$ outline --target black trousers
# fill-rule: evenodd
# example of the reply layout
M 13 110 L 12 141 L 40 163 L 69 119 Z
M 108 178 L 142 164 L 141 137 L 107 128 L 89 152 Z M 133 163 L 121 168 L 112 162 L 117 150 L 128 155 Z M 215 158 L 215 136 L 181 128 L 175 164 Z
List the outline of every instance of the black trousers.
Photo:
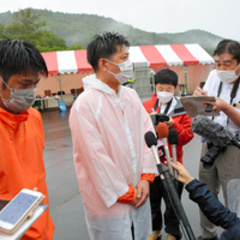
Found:
M 170 234 L 172 235 L 177 239 L 181 239 L 182 234 L 181 233 L 179 226 L 179 220 L 175 213 L 170 200 L 168 194 L 164 189 L 162 181 L 159 176 L 157 176 L 152 184 L 150 184 L 150 199 L 151 207 L 152 221 L 152 225 L 153 231 L 156 230 L 161 230 L 163 226 L 163 221 L 161 207 L 161 203 L 162 199 L 164 199 L 166 210 L 164 214 L 165 232 Z M 177 182 L 177 191 L 180 198 L 182 193 L 183 188 L 183 184 L 179 182 Z

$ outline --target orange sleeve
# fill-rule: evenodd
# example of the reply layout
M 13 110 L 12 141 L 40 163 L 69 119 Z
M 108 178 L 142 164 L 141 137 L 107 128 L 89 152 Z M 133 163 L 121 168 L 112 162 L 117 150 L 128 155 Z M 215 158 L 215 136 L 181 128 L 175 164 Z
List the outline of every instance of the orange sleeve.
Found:
M 133 186 L 129 186 L 129 189 L 127 193 L 122 196 L 118 198 L 117 202 L 122 203 L 133 203 L 135 199 L 135 194 L 136 196 L 135 189 L 134 190 Z
M 153 173 L 143 173 L 141 176 L 141 180 L 147 180 L 151 183 L 153 183 L 153 182 L 155 178 L 155 174 Z
M 117 202 L 122 203 L 133 203 L 135 199 L 135 194 L 136 196 L 135 189 L 134 190 L 133 186 L 129 186 L 129 189 L 127 193 L 122 196 L 118 198 Z M 150 174 L 145 173 L 141 175 L 141 180 L 147 180 L 151 183 L 153 182 L 155 178 L 155 174 L 149 173 Z

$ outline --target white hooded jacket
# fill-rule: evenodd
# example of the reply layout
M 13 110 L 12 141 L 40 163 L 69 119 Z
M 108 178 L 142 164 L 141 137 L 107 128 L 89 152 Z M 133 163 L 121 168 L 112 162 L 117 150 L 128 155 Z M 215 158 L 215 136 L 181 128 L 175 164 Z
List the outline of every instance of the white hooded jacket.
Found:
M 87 224 L 91 240 L 123 240 L 131 240 L 131 226 L 133 222 L 135 233 L 135 239 L 140 240 L 146 240 L 151 230 L 151 217 L 149 200 L 142 206 L 136 209 L 130 204 L 117 203 L 118 198 L 127 193 L 130 185 L 136 188 L 142 173 L 156 173 L 156 164 L 151 151 L 146 145 L 144 139 L 144 134 L 148 131 L 154 131 L 149 115 L 145 110 L 136 92 L 132 89 L 123 86 L 119 86 L 118 94 L 112 89 L 101 81 L 97 79 L 95 75 L 90 75 L 83 79 L 84 87 L 85 91 L 79 96 L 72 107 L 69 120 L 72 136 L 75 167 L 79 186 L 85 209 Z

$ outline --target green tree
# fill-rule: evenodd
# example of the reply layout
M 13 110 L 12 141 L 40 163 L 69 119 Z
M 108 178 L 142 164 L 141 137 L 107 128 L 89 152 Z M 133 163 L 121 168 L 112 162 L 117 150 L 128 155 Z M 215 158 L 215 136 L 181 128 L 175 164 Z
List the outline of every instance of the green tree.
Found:
M 54 33 L 43 29 L 46 25 L 46 23 L 42 21 L 38 21 L 41 14 L 35 14 L 31 8 L 27 8 L 27 9 L 14 13 L 14 17 L 15 21 L 9 26 L 5 28 L 5 35 L 12 39 L 21 39 L 29 42 L 36 46 L 41 52 L 46 52 L 51 51 L 62 50 L 67 49 L 65 40 L 59 37 Z M 1 27 L 0 30 L 1 32 Z
M 31 41 L 33 37 L 36 32 L 41 31 L 39 30 L 47 24 L 45 22 L 39 21 L 40 14 L 34 14 L 31 8 L 28 8 L 14 13 L 14 18 L 15 22 L 14 22 L 8 27 L 7 28 L 7 34 L 13 38 L 25 39 L 24 40 L 31 42 Z
M 5 34 L 5 26 L 2 24 L 0 24 L 0 37 L 3 37 Z
M 61 38 L 56 35 L 55 33 L 44 30 L 45 31 L 37 32 L 35 35 L 33 40 L 33 44 L 37 47 L 40 52 L 46 52 L 50 51 L 63 50 L 67 49 L 66 43 L 65 43 L 64 39 Z
M 75 45 L 76 44 L 72 45 L 72 46 L 67 48 L 67 50 L 77 50 L 84 49 L 86 48 L 79 44 Z

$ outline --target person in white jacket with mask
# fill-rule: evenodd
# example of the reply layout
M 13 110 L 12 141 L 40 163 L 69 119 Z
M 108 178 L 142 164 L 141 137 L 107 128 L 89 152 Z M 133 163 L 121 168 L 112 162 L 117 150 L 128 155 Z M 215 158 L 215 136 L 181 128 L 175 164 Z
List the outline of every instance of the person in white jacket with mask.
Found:
M 151 216 L 149 200 L 149 183 L 154 180 L 156 171 L 155 161 L 151 150 L 145 145 L 144 134 L 148 131 L 154 131 L 153 125 L 136 92 L 132 89 L 122 86 L 133 75 L 133 66 L 129 59 L 128 42 L 123 35 L 108 32 L 100 36 L 95 36 L 87 48 L 87 58 L 96 73 L 83 79 L 84 91 L 77 99 L 72 107 L 69 120 L 72 136 L 75 167 L 81 195 L 83 200 L 88 231 L 91 240 L 146 240 L 151 231 Z
M 194 95 L 207 95 L 216 97 L 216 102 L 204 102 L 212 105 L 212 111 L 219 112 L 219 116 L 212 117 L 213 121 L 227 128 L 238 138 L 240 131 L 240 120 L 239 116 L 240 112 L 240 71 L 239 73 L 240 65 L 240 45 L 237 41 L 226 39 L 219 42 L 213 54 L 215 62 L 215 69 L 210 72 L 203 89 L 198 88 L 194 91 Z M 203 161 L 200 162 L 199 171 L 199 179 L 208 185 L 209 190 L 217 197 L 222 186 L 225 203 L 228 207 L 227 189 L 227 185 L 230 180 L 240 178 L 240 160 L 239 162 L 240 152 L 239 148 L 233 145 L 229 145 L 225 148 L 218 146 L 218 150 L 213 155 L 211 149 L 212 144 L 206 138 L 203 143 L 202 156 L 205 156 L 207 152 L 211 160 L 208 168 L 204 166 Z M 201 211 L 200 213 L 201 236 L 196 240 L 218 240 L 216 229 L 216 226 L 207 219 Z

